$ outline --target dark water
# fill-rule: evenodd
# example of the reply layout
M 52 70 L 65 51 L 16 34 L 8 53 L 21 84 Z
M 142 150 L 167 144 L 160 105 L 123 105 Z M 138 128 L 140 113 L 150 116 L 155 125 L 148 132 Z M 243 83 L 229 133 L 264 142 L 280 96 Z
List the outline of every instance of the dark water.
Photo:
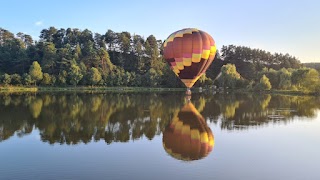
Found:
M 218 94 L 214 95 L 202 94 L 193 94 L 191 102 L 187 102 L 183 94 L 175 93 L 145 94 L 140 93 L 122 94 L 117 93 L 97 94 L 86 94 L 42 93 L 40 94 L 0 95 L 0 179 L 248 179 L 320 179 L 320 98 L 311 96 L 294 96 L 251 94 L 242 95 L 238 94 Z

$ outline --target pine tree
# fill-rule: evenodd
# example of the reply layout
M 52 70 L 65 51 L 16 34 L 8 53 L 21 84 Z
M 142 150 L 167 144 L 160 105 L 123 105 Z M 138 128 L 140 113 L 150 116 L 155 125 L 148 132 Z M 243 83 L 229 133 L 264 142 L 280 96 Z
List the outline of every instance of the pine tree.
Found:
M 31 78 L 35 85 L 36 85 L 37 82 L 43 79 L 43 75 L 42 70 L 40 64 L 36 61 L 34 61 L 31 66 L 29 70 L 29 74 L 31 77 Z

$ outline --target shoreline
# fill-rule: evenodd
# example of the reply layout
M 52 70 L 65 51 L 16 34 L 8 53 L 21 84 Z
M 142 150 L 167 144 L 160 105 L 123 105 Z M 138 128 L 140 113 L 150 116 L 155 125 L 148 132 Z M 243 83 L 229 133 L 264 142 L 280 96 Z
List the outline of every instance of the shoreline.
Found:
M 188 88 L 166 88 L 158 87 L 160 88 L 148 87 L 96 87 L 86 86 L 68 87 L 70 86 L 64 87 L 46 87 L 38 86 L 40 87 L 7 86 L 0 86 L 0 93 L 27 93 L 34 92 L 32 93 L 43 92 L 103 92 L 158 92 L 185 92 Z M 204 93 L 209 92 L 222 93 L 220 94 L 227 93 L 251 93 L 272 94 L 295 95 L 306 95 L 319 96 L 320 92 L 306 92 L 302 91 L 282 90 L 277 90 L 259 91 L 255 91 L 243 89 L 239 89 L 226 91 L 216 91 L 212 89 L 198 88 L 198 87 L 191 90 L 198 93 L 199 91 Z
M 4 87 L 0 87 L 0 93 L 13 93 L 20 92 L 18 93 L 31 92 L 82 92 L 102 92 L 100 91 L 109 92 L 170 92 L 182 92 L 186 91 L 186 88 L 163 88 L 143 87 L 93 87 L 87 86 L 67 87 L 40 87 L 42 86 L 36 87 L 31 87 L 8 86 Z

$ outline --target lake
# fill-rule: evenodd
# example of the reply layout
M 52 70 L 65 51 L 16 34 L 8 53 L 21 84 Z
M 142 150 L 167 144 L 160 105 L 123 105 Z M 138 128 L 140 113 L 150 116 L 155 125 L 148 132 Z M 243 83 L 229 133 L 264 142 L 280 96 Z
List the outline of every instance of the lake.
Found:
M 183 93 L 173 92 L 166 93 L 52 93 L 0 94 L 0 179 L 162 179 L 283 179 L 320 179 L 320 97 L 308 96 L 276 95 L 260 94 L 228 94 L 194 93 L 190 102 Z

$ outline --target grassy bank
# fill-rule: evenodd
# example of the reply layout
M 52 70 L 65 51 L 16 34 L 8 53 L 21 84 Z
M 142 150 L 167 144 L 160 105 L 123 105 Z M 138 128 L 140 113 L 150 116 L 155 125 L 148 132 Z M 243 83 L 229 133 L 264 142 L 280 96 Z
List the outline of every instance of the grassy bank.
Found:
M 28 87 L 10 86 L 0 87 L 0 92 L 156 92 L 177 91 L 186 91 L 186 88 L 159 88 L 139 87 L 97 87 L 85 86 L 73 87 L 75 86 L 69 87 Z
M 182 92 L 186 91 L 186 88 L 159 88 L 139 87 L 105 87 L 83 86 L 73 87 L 75 86 L 61 87 L 32 87 L 12 86 L 0 86 L 0 92 L 6 93 L 25 92 L 170 92 Z M 320 95 L 320 92 L 295 91 L 291 90 L 280 90 L 258 91 L 254 91 L 246 89 L 238 89 L 234 90 L 230 89 L 225 92 L 230 92 L 230 93 L 234 92 L 239 93 L 262 93 L 273 94 L 296 95 Z M 216 90 L 211 89 L 207 89 L 203 88 L 202 90 L 203 92 L 214 91 Z M 193 88 L 192 91 L 195 92 L 200 92 L 199 88 Z M 223 91 L 219 91 L 217 92 L 224 93 L 224 91 Z
M 17 92 L 36 92 L 40 89 L 37 87 L 22 87 L 10 86 L 6 86 L 4 87 L 0 86 L 0 92 L 7 92 L 11 93 L 12 91 L 12 93 Z

